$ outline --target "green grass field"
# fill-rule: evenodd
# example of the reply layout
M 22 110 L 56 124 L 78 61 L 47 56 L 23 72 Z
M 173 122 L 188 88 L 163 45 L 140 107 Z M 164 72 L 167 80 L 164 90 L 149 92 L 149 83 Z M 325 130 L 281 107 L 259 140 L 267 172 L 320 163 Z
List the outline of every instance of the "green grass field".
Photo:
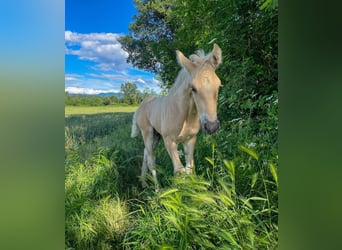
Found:
M 107 113 L 130 112 L 134 112 L 137 108 L 137 106 L 119 105 L 110 105 L 108 106 L 65 106 L 65 116 L 75 115 L 92 114 Z
M 276 249 L 278 245 L 278 192 L 277 161 L 274 149 L 268 150 L 254 146 L 248 148 L 241 138 L 252 138 L 251 126 L 223 128 L 216 134 L 209 136 L 199 133 L 194 156 L 196 161 L 195 175 L 174 177 L 172 163 L 162 142 L 155 148 L 156 164 L 161 192 L 156 193 L 152 177 L 148 174 L 148 187 L 142 187 L 139 179 L 143 157 L 143 142 L 141 136 L 130 138 L 131 124 L 133 113 L 124 110 L 134 111 L 135 107 L 66 107 L 65 128 L 65 249 L 222 249 Z M 264 136 L 258 140 L 260 145 L 267 137 Z

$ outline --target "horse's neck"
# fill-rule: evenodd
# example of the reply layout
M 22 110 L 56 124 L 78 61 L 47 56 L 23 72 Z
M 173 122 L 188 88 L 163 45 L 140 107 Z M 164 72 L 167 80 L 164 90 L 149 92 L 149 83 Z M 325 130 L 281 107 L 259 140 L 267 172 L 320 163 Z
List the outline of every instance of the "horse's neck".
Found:
M 184 69 L 182 69 L 176 79 L 175 87 L 170 91 L 168 96 L 169 100 L 169 105 L 175 105 L 177 108 L 177 112 L 176 116 L 181 120 L 190 124 L 199 120 L 196 106 L 191 95 L 189 87 L 190 77 L 188 72 Z
M 190 93 L 189 92 L 189 88 L 186 83 L 186 85 L 180 86 L 179 87 L 173 94 L 171 98 L 175 101 L 177 102 L 178 110 L 178 116 L 183 118 L 183 119 L 189 123 L 193 122 L 193 120 L 199 119 L 197 109 L 193 99 Z
M 189 108 L 187 116 L 187 119 L 188 123 L 197 122 L 198 119 L 199 121 L 199 117 L 198 113 L 197 108 L 193 99 L 191 95 L 190 99 Z

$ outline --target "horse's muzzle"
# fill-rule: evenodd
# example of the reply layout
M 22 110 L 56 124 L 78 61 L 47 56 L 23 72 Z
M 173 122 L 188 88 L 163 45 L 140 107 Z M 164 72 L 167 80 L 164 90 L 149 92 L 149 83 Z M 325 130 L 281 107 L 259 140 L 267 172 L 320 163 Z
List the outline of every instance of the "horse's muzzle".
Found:
M 208 121 L 207 118 L 203 124 L 203 129 L 206 134 L 212 134 L 216 132 L 219 128 L 220 126 L 220 122 L 218 120 L 212 121 L 214 122 Z

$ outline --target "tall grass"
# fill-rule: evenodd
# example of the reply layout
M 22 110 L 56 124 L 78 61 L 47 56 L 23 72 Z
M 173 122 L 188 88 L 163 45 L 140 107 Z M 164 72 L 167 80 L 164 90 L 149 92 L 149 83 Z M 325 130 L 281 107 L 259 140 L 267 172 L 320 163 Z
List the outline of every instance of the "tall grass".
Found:
M 78 146 L 69 144 L 67 148 L 65 188 L 65 193 L 66 197 L 65 202 L 66 248 L 71 249 L 113 249 L 112 246 L 120 243 L 123 234 L 128 225 L 127 217 L 128 209 L 126 203 L 119 198 L 117 181 L 118 179 L 118 172 L 114 163 L 104 156 L 109 152 L 100 147 L 90 159 L 82 163 L 74 152 Z
M 222 176 L 213 182 L 199 176 L 184 176 L 173 178 L 171 186 L 165 189 L 161 193 L 151 197 L 144 203 L 139 205 L 138 212 L 134 214 L 135 218 L 125 238 L 124 246 L 129 249 L 257 249 L 275 249 L 277 245 L 277 199 L 268 194 L 269 190 L 265 189 L 256 196 L 252 192 L 246 196 L 241 195 L 236 185 L 235 165 L 233 161 L 224 160 Z M 260 174 L 260 182 L 269 182 L 275 186 L 275 182 L 263 179 L 264 177 Z
M 228 135 L 225 129 L 214 136 L 199 135 L 195 153 L 196 167 L 194 176 L 181 175 L 173 178 L 171 162 L 161 142 L 156 151 L 158 178 L 162 190 L 155 194 L 153 181 L 148 188 L 142 188 L 139 181 L 140 170 L 143 154 L 143 146 L 141 138 L 130 139 L 131 113 L 66 117 L 66 154 L 65 179 L 66 209 L 65 236 L 67 249 L 276 249 L 278 242 L 278 194 L 277 153 L 273 146 L 269 152 L 261 146 L 263 138 L 251 138 L 253 129 L 249 123 L 241 124 L 230 123 L 232 131 L 237 128 L 247 138 L 241 138 L 235 133 Z

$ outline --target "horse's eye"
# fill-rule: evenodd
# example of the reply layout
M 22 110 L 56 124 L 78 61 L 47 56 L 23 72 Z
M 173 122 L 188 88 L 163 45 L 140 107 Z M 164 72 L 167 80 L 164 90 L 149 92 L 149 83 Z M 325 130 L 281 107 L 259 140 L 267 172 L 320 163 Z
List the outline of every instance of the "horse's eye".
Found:
M 193 93 L 196 93 L 197 91 L 197 89 L 193 86 L 191 86 L 191 89 Z

